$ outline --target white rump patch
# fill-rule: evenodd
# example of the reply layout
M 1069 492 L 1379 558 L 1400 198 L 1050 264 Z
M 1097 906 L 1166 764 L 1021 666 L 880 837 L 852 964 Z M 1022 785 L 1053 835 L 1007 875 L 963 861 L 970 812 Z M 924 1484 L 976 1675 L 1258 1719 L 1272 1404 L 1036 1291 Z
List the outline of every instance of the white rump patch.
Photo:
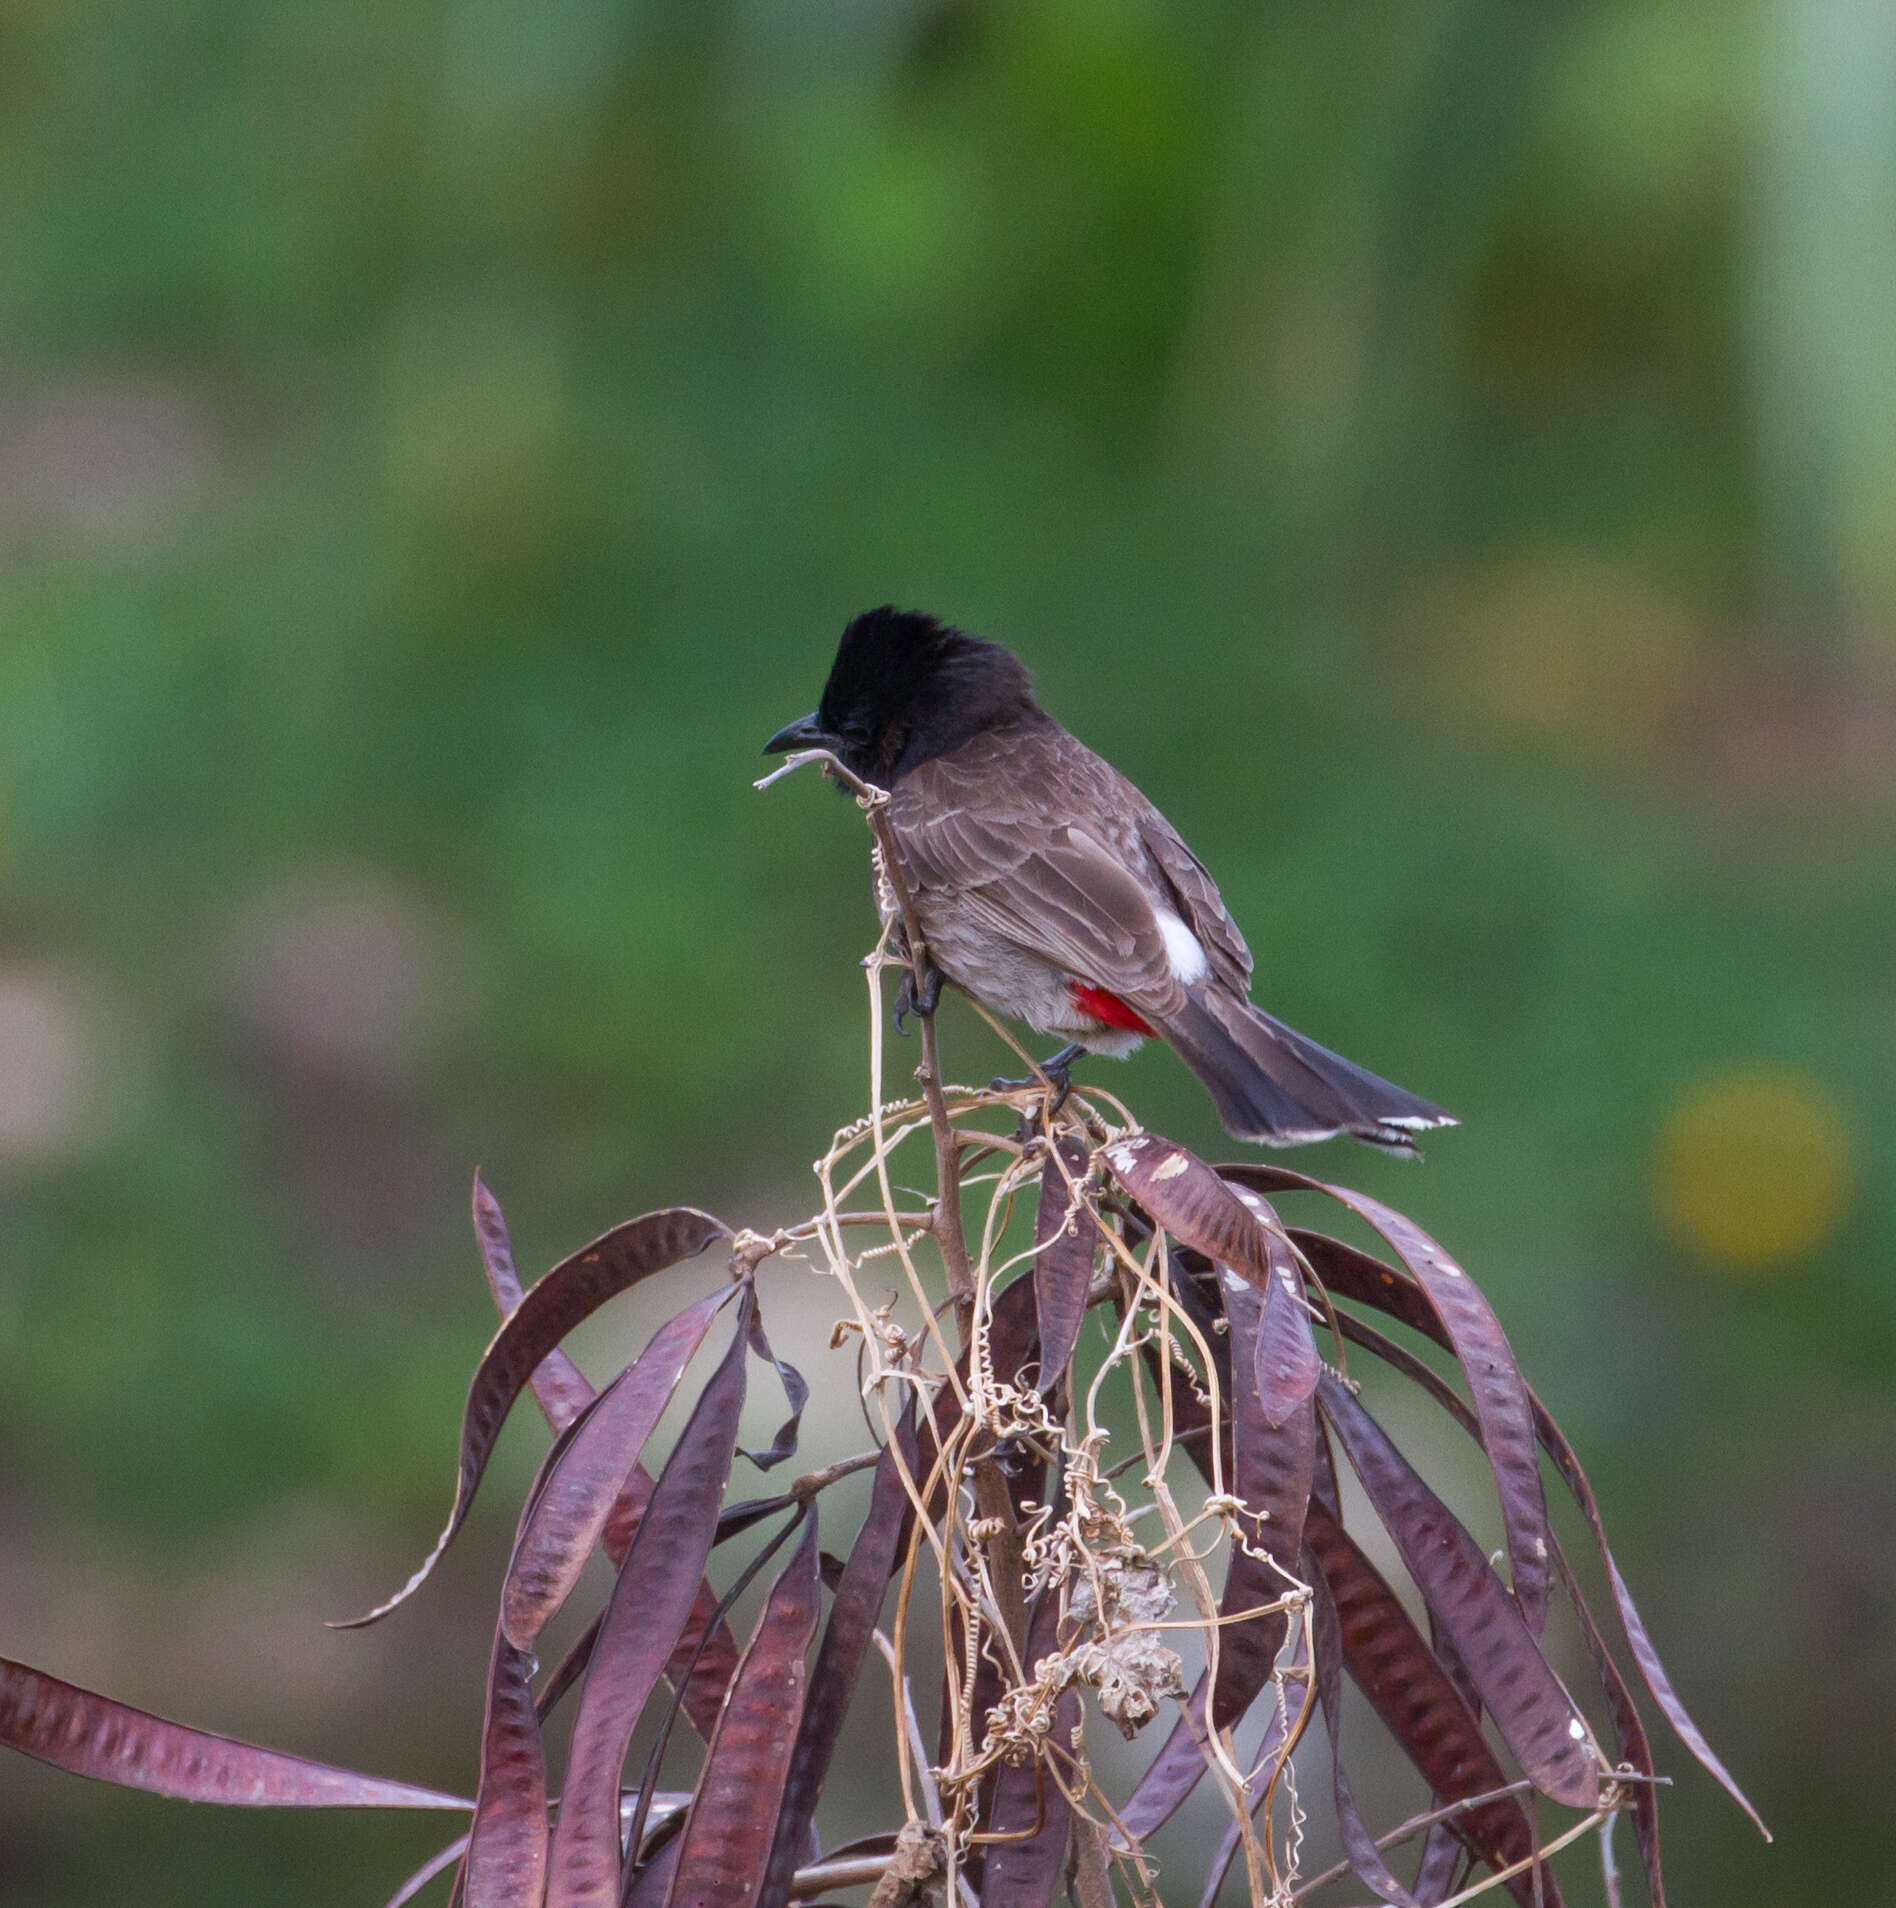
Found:
M 1209 962 L 1201 943 L 1179 916 L 1166 909 L 1156 909 L 1156 918 L 1165 943 L 1169 968 L 1175 979 L 1189 987 L 1204 978 L 1209 971 Z

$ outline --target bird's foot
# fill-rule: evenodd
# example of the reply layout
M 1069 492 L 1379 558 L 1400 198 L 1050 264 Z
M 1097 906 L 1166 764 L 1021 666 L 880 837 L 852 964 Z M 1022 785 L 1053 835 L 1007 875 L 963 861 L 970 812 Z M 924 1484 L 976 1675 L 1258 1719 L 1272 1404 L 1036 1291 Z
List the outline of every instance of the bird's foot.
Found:
M 912 968 L 904 971 L 893 1007 L 893 1023 L 897 1034 L 906 1036 L 905 1020 L 912 1014 L 923 1019 L 932 1016 L 938 1006 L 945 978 L 940 969 L 930 964 L 924 981 L 918 991 Z
M 1072 1089 L 1071 1071 L 1073 1064 L 1086 1050 L 1080 1043 L 1070 1043 L 1039 1065 L 1037 1076 L 1020 1079 L 997 1078 L 989 1082 L 989 1091 L 1008 1092 L 1049 1085 L 1053 1088 L 1053 1095 L 1045 1109 L 1045 1117 L 1050 1121 L 1063 1107 Z

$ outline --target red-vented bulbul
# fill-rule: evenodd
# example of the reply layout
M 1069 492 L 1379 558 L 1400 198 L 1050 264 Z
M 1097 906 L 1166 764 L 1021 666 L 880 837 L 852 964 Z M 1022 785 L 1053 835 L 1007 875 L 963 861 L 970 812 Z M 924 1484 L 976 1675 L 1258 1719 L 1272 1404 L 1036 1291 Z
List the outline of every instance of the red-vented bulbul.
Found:
M 1250 1004 L 1251 956 L 1208 873 L 1163 816 L 1132 784 L 1037 706 L 1028 672 L 1009 651 L 918 614 L 885 606 L 857 616 L 845 630 L 818 709 L 772 736 L 765 752 L 827 747 L 861 779 L 890 791 L 887 819 L 932 965 L 979 1002 L 1072 1044 L 1048 1066 L 1062 1070 L 1080 1050 L 1123 1057 L 1149 1036 L 1165 1040 L 1198 1075 L 1234 1136 L 1278 1146 L 1319 1140 L 1344 1132 L 1393 1151 L 1413 1152 L 1415 1131 L 1456 1122 L 1440 1109 L 1323 1048 Z

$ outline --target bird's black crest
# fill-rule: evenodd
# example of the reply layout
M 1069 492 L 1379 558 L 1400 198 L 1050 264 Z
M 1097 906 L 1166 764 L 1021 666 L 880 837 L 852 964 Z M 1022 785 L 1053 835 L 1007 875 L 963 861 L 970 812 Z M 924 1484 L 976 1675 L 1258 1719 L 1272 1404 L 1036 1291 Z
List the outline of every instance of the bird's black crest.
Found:
M 817 712 L 822 727 L 842 742 L 842 757 L 857 773 L 886 786 L 909 770 L 996 726 L 1038 714 L 1027 669 L 1006 649 L 946 625 L 934 617 L 885 605 L 857 616 L 845 630 Z

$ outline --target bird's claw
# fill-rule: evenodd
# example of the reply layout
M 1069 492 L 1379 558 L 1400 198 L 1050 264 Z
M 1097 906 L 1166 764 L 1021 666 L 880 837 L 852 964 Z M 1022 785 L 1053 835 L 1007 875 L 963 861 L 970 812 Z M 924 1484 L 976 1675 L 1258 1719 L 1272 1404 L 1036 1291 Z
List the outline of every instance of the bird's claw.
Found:
M 893 1024 L 898 1035 L 906 1036 L 906 1020 L 911 1014 L 923 1019 L 932 1016 L 938 1006 L 944 978 L 940 970 L 930 965 L 921 988 L 917 989 L 913 970 L 906 970 L 903 974 L 893 1008 Z
M 1085 1050 L 1079 1043 L 1072 1043 L 1041 1063 L 1037 1075 L 1022 1079 L 996 1078 L 989 1083 L 989 1090 L 995 1092 L 1011 1092 L 1048 1085 L 1054 1090 L 1045 1106 L 1045 1118 L 1050 1121 L 1063 1107 L 1072 1090 L 1071 1068 Z

